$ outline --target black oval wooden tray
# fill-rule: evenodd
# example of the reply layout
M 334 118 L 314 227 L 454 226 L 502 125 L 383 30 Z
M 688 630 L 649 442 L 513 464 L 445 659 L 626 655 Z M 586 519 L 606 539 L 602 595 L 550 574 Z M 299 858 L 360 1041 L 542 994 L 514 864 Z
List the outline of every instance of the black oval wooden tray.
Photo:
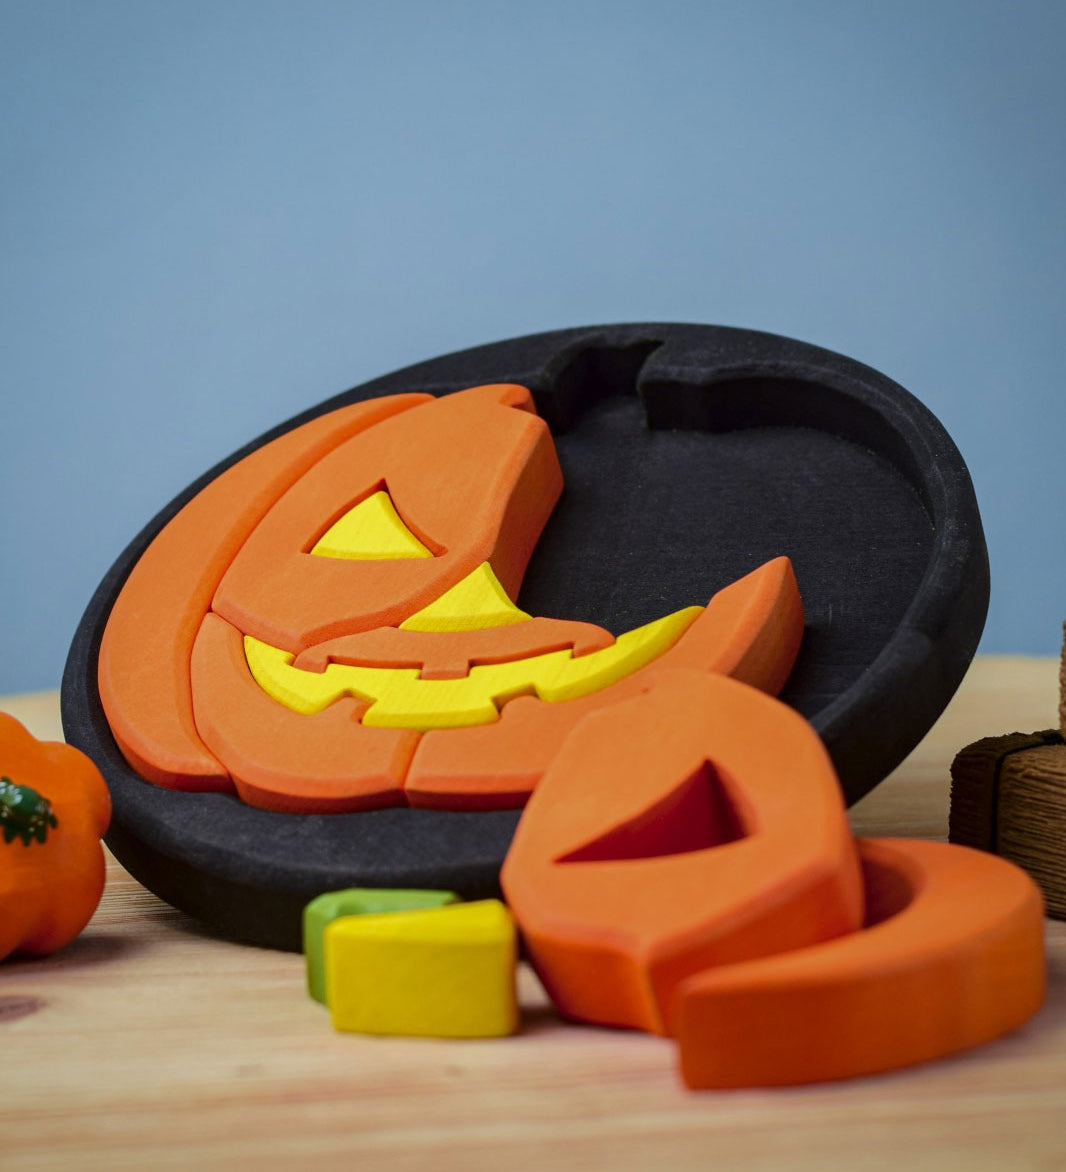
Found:
M 232 938 L 297 949 L 302 906 L 319 892 L 348 886 L 447 887 L 473 898 L 497 893 L 497 875 L 520 812 L 461 813 L 403 809 L 336 815 L 289 815 L 250 808 L 229 795 L 177 792 L 150 785 L 131 771 L 111 737 L 97 691 L 97 653 L 110 609 L 133 564 L 169 518 L 224 467 L 300 422 L 353 401 L 404 391 L 443 394 L 484 382 L 514 382 L 528 386 L 554 433 L 567 487 L 528 568 L 519 603 L 528 612 L 591 621 L 618 632 L 706 598 L 771 557 L 792 558 L 807 614 L 803 647 L 782 698 L 810 719 L 833 757 L 847 801 L 861 798 L 911 750 L 950 700 L 976 648 L 989 600 L 987 554 L 970 478 L 956 447 L 934 416 L 904 389 L 870 368 L 832 352 L 765 333 L 701 325 L 625 324 L 542 333 L 451 354 L 392 373 L 321 403 L 249 444 L 195 482 L 148 523 L 116 561 L 91 600 L 72 642 L 61 691 L 65 735 L 99 764 L 111 788 L 115 814 L 107 842 L 126 868 L 149 889 Z

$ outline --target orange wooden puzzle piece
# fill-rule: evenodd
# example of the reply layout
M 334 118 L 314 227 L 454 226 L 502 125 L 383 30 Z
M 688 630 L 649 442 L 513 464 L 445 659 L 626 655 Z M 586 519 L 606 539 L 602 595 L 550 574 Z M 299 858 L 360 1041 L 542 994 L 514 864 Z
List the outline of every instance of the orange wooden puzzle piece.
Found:
M 497 663 L 570 648 L 578 656 L 609 646 L 614 640 L 609 632 L 592 624 L 575 621 L 540 618 L 531 618 L 523 623 L 469 630 L 429 632 L 391 627 L 381 627 L 317 644 L 294 658 L 294 666 L 309 672 L 323 672 L 331 663 L 396 668 L 418 668 L 423 679 L 462 678 L 474 665 Z
M 562 477 L 548 427 L 534 412 L 530 392 L 514 385 L 490 385 L 431 400 L 412 412 L 399 413 L 350 438 L 325 455 L 280 498 L 235 553 L 215 593 L 212 608 L 244 633 L 295 654 L 323 641 L 382 626 L 397 626 L 487 561 L 510 598 L 516 596 L 529 557 L 562 489 Z M 352 505 L 385 487 L 406 527 L 435 555 L 430 558 L 387 557 L 362 560 L 311 555 L 314 545 Z
M 834 771 L 818 738 L 803 719 L 779 702 L 735 680 L 701 672 L 664 670 L 653 675 L 646 692 L 588 716 L 566 741 L 529 800 L 501 874 L 502 887 L 523 932 L 529 954 L 552 999 L 564 1014 L 585 1021 L 665 1032 L 667 1007 L 679 982 L 706 968 L 796 948 L 857 930 L 863 920 L 862 877 Z
M 937 1058 L 986 1042 L 1019 1026 L 1038 1009 L 1044 996 L 1043 911 L 1038 889 L 1021 870 L 997 857 L 963 847 L 906 839 L 859 839 L 868 909 L 865 929 L 818 945 L 701 972 L 680 983 L 670 1009 L 670 1026 L 679 1041 L 683 1079 L 691 1087 L 741 1087 L 797 1084 L 876 1073 Z

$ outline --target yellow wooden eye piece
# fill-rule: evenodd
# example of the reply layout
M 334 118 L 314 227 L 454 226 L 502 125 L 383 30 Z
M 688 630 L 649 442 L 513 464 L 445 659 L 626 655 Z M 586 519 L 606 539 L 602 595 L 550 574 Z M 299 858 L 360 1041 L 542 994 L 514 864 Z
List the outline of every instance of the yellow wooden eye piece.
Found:
M 309 552 L 316 556 L 357 560 L 377 560 L 433 557 L 432 553 L 408 528 L 398 514 L 387 491 L 381 490 L 368 497 L 351 508 L 328 529 Z
M 435 632 L 472 630 L 503 626 L 529 620 L 531 616 L 517 607 L 508 596 L 488 563 L 484 562 L 439 597 L 401 623 L 400 629 Z

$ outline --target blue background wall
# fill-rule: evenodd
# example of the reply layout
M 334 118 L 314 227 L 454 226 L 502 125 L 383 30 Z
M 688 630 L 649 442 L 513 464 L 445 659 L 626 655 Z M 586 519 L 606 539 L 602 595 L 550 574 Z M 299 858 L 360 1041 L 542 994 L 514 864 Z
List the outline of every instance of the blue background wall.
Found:
M 1054 654 L 1066 612 L 1063 332 L 1066 279 L 1065 5 L 1054 3 L 624 3 L 196 2 L 64 3 L 0 3 L 0 325 L 3 507 L 0 516 L 0 693 L 57 686 L 68 642 L 95 585 L 124 544 L 162 504 L 218 458 L 302 407 L 401 364 L 517 333 L 612 320 L 689 320 L 748 326 L 800 337 L 869 362 L 913 390 L 946 424 L 971 468 L 986 525 L 995 584 L 983 650 Z

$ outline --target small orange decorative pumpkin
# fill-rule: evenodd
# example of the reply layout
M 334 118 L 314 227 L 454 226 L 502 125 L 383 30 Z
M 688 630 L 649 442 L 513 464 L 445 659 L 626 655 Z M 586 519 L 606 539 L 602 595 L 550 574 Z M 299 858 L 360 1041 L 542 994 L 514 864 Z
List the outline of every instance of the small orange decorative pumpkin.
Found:
M 99 771 L 83 753 L 63 743 L 37 741 L 15 718 L 0 712 L 0 960 L 13 952 L 41 956 L 61 948 L 81 932 L 96 909 L 103 891 L 105 867 L 101 838 L 108 828 L 111 812 L 110 795 Z

